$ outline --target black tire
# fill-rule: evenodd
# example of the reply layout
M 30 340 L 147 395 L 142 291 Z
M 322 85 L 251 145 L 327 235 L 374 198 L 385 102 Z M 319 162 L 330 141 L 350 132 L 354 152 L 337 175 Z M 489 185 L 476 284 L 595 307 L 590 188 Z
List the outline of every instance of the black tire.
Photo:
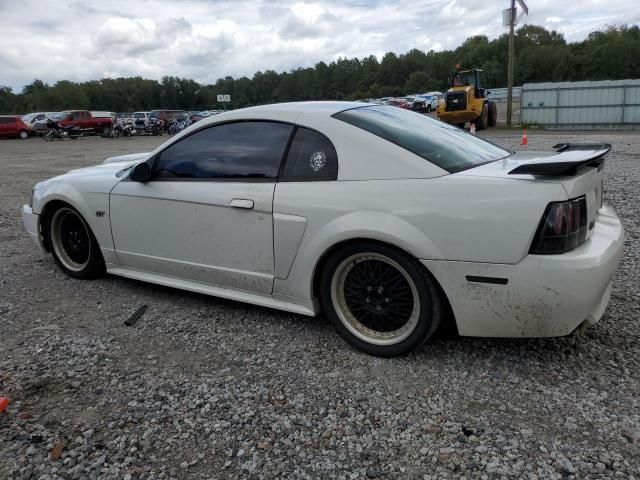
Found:
M 466 123 L 464 122 L 460 123 L 456 123 L 456 126 L 461 129 L 464 129 Z
M 475 126 L 476 124 L 476 130 L 483 130 L 487 127 L 488 119 L 488 108 L 487 103 L 483 104 L 483 108 L 481 113 L 476 119 Z
M 54 259 L 63 272 L 74 278 L 85 279 L 90 279 L 102 276 L 105 271 L 105 263 L 101 253 L 99 245 L 87 223 L 77 210 L 66 204 L 61 203 L 47 215 L 44 227 L 47 237 L 47 241 Z M 86 255 L 79 251 L 86 248 Z M 76 243 L 76 248 L 69 244 Z M 69 222 L 66 226 L 63 222 Z
M 320 300 L 322 308 L 340 336 L 357 349 L 375 356 L 389 357 L 407 354 L 428 340 L 440 324 L 442 316 L 441 301 L 432 277 L 420 263 L 403 252 L 376 242 L 365 241 L 345 246 L 330 257 L 320 273 Z M 408 293 L 411 297 L 411 303 L 407 303 Z M 380 325 L 376 331 L 371 325 Z M 408 317 L 402 325 L 403 317 Z
M 496 125 L 497 121 L 497 106 L 495 102 L 491 101 L 489 101 L 489 109 L 488 122 L 488 126 L 492 127 Z

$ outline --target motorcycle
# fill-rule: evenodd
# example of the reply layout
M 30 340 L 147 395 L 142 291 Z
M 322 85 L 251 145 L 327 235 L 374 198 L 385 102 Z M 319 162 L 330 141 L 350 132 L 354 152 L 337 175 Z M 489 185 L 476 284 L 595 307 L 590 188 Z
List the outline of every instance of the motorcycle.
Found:
M 42 138 L 46 141 L 52 141 L 58 139 L 70 138 L 74 140 L 83 135 L 75 126 L 62 126 L 57 122 L 48 118 L 46 123 L 47 129 Z
M 164 123 L 158 119 L 152 118 L 143 126 L 136 126 L 137 135 L 146 136 L 162 136 L 164 128 Z
M 125 123 L 122 127 L 122 136 L 127 137 L 131 137 L 137 135 L 137 131 L 133 123 L 133 121 L 129 120 L 129 121 Z
M 164 122 L 159 119 L 150 119 L 150 120 L 144 130 L 149 134 L 155 136 L 162 136 L 164 128 Z
M 103 138 L 118 138 L 121 136 L 122 132 L 122 127 L 120 123 L 118 122 L 114 122 L 110 127 L 106 128 L 102 131 L 101 136 Z
M 167 130 L 169 134 L 172 135 L 180 132 L 186 128 L 191 125 L 191 123 L 190 119 L 186 118 L 179 120 L 175 120 L 170 123 Z

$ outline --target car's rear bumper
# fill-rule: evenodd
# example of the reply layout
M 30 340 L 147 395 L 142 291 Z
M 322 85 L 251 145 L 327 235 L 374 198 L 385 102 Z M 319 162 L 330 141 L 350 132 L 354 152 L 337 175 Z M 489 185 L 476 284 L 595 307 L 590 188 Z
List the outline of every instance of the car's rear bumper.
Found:
M 568 335 L 586 320 L 591 325 L 601 318 L 609 300 L 611 289 L 611 281 L 623 249 L 623 229 L 620 221 L 612 209 L 604 206 L 599 212 L 591 238 L 575 250 L 559 255 L 529 255 L 516 265 L 434 261 L 423 260 L 423 264 L 429 269 L 440 283 L 450 301 L 460 334 L 468 336 L 501 337 L 546 337 Z M 502 282 L 506 280 L 506 284 L 490 283 L 486 281 Z
M 40 234 L 39 227 L 39 214 L 34 214 L 30 205 L 24 205 L 22 208 L 22 216 L 23 222 L 25 229 L 29 235 L 34 241 L 38 246 L 42 252 L 45 252 Z

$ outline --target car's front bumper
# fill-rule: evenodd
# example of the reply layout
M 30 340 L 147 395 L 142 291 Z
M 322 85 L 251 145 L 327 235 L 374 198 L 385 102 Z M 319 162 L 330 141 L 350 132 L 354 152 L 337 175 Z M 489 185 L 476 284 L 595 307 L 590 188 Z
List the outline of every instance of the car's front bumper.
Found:
M 592 325 L 602 317 L 611 293 L 611 281 L 623 249 L 623 230 L 621 222 L 611 208 L 603 207 L 599 212 L 591 237 L 578 248 L 560 255 L 529 255 L 516 265 L 422 260 L 423 264 L 429 269 L 440 283 L 450 301 L 460 335 L 491 337 L 547 337 L 567 335 L 585 321 Z M 467 277 L 481 277 L 480 280 L 495 279 L 507 280 L 506 284 L 486 283 L 482 281 L 469 281 Z
M 24 205 L 22 209 L 22 216 L 23 222 L 25 229 L 29 235 L 36 243 L 39 247 L 42 252 L 45 252 L 42 242 L 39 227 L 39 215 L 32 212 L 32 207 L 29 205 Z

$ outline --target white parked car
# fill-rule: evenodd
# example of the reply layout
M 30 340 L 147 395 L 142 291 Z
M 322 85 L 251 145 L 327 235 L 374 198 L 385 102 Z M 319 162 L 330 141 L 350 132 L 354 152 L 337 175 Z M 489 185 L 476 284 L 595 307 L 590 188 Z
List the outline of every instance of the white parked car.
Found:
M 32 130 L 34 129 L 36 123 L 44 121 L 54 116 L 59 112 L 36 112 L 30 113 L 25 115 L 21 117 L 22 121 Z
M 34 134 L 40 134 L 47 130 L 47 120 L 52 119 L 60 112 L 35 112 L 27 114 L 22 117 L 22 121 L 31 129 Z
M 440 102 L 440 101 L 444 101 L 444 94 L 441 92 L 437 91 L 434 91 L 423 94 L 420 95 L 424 97 L 429 97 L 432 101 L 432 109 L 435 110 Z
M 417 98 L 425 101 L 429 111 L 435 111 L 437 108 L 439 100 L 437 96 L 434 95 L 422 94 L 416 97 Z
M 76 278 L 89 278 L 108 273 L 308 315 L 324 312 L 344 339 L 367 353 L 389 356 L 405 353 L 425 342 L 444 321 L 453 321 L 460 335 L 496 337 L 539 337 L 567 335 L 583 323 L 593 324 L 602 316 L 610 295 L 611 281 L 623 247 L 623 227 L 612 209 L 602 204 L 603 161 L 610 148 L 607 144 L 564 144 L 549 152 L 510 152 L 437 120 L 398 108 L 352 102 L 313 102 L 270 105 L 232 111 L 201 120 L 149 153 L 112 157 L 99 165 L 75 170 L 35 185 L 30 205 L 23 206 L 23 225 L 44 251 L 50 252 L 63 271 Z
M 147 126 L 149 122 L 150 116 L 150 112 L 146 111 L 141 111 L 139 112 L 133 112 L 132 116 L 134 127 L 139 128 L 143 128 Z

